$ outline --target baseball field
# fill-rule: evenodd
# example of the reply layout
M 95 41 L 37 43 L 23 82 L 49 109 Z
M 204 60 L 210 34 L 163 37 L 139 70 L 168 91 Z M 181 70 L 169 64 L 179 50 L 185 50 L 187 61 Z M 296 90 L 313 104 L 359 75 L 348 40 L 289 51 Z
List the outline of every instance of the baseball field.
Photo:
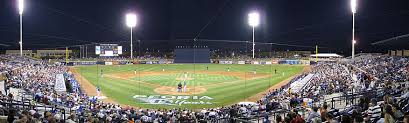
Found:
M 237 65 L 231 64 L 227 65 L 217 64 L 141 64 L 137 65 L 106 65 L 78 66 L 71 68 L 71 72 L 73 72 L 80 83 L 84 91 L 91 96 L 97 95 L 97 87 L 101 89 L 100 97 L 106 97 L 104 101 L 117 103 L 130 106 L 156 109 L 161 108 L 188 108 L 193 109 L 219 107 L 228 105 L 240 102 L 253 101 L 260 99 L 269 88 L 279 88 L 296 75 L 301 73 L 305 66 L 299 65 Z

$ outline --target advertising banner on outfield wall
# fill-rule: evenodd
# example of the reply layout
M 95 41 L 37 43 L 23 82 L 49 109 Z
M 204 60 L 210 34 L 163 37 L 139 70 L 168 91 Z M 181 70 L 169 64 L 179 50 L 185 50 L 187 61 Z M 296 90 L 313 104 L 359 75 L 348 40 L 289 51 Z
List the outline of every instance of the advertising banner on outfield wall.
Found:
M 220 61 L 217 63 L 221 64 L 225 64 L 225 61 Z
M 308 60 L 300 60 L 301 63 L 299 64 L 309 65 L 310 63 L 310 61 Z
M 221 61 L 218 61 L 218 64 L 225 64 L 223 60 L 219 60 Z
M 219 61 L 219 64 L 233 64 L 233 61 Z
M 167 63 L 165 64 L 172 64 L 174 62 L 170 60 L 165 62 Z
M 120 63 L 117 61 L 112 61 L 113 66 L 114 65 L 118 65 Z
M 121 65 L 123 65 L 127 64 L 127 61 L 119 61 L 120 66 Z
M 166 64 L 166 60 L 159 60 L 159 62 L 157 63 L 162 64 Z
M 291 65 L 295 64 L 299 64 L 300 63 L 299 60 L 286 60 L 286 64 L 291 64 Z
M 113 62 L 105 62 L 105 65 L 113 65 Z
M 98 63 L 94 61 L 83 61 L 81 62 L 75 62 L 77 66 L 78 65 L 95 65 Z
M 238 61 L 238 64 L 245 64 L 245 61 Z
M 97 61 L 96 64 L 103 65 L 105 65 L 105 62 L 103 61 Z
M 272 64 L 279 64 L 279 60 L 275 60 L 277 59 L 273 60 L 272 59 Z
M 273 63 L 270 61 L 267 62 L 265 62 L 265 64 L 269 64 L 268 65 Z
M 252 61 L 252 64 L 259 64 L 259 62 L 257 61 Z

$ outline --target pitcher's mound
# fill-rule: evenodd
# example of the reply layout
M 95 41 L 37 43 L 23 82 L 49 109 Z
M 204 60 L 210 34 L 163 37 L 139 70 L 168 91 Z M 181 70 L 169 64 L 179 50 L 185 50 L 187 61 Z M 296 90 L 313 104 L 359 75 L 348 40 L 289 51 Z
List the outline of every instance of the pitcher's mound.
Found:
M 177 87 L 175 86 L 162 86 L 153 90 L 155 91 L 155 92 L 159 94 L 172 95 L 190 95 L 199 94 L 203 93 L 207 91 L 207 89 L 201 86 L 197 86 L 193 87 L 194 86 L 188 86 L 187 88 L 187 92 L 177 92 Z

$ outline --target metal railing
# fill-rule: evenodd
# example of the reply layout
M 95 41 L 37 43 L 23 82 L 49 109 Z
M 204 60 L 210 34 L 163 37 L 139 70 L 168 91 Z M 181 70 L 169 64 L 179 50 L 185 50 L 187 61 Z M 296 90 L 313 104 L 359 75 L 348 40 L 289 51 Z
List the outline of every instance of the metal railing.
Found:
M 326 99 L 322 100 L 324 101 L 313 102 L 314 105 L 317 105 L 318 102 L 318 105 L 322 103 L 327 103 L 333 109 L 338 109 L 345 108 L 346 106 L 351 104 L 352 105 L 360 103 L 358 102 L 359 98 L 363 97 L 376 98 L 377 98 L 379 93 L 383 94 L 384 90 L 385 89 L 376 89 L 378 90 L 362 91 L 358 92 L 354 92 L 352 89 L 351 92 L 349 92 L 345 93 L 340 96 L 333 97 Z M 336 107 L 337 102 L 341 107 Z M 343 102 L 346 105 L 341 106 Z
M 9 109 L 26 110 L 37 109 L 37 111 L 41 111 L 39 109 L 43 108 L 43 111 L 56 111 L 61 112 L 63 120 L 65 121 L 66 119 L 66 113 L 70 113 L 71 113 L 71 109 L 69 109 L 69 112 L 66 112 L 66 110 L 65 108 L 61 108 L 53 106 L 45 105 L 38 105 L 30 103 L 30 101 L 26 101 L 8 100 L 0 100 L 0 105 L 1 105 L 8 108 Z M 3 115 L 5 115 L 4 113 Z

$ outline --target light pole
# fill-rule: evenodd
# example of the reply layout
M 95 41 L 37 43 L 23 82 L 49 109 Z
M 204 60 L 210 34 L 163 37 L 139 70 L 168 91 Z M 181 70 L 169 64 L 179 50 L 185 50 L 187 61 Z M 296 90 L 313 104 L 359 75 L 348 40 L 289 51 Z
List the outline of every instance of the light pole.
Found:
M 126 23 L 127 25 L 130 29 L 131 34 L 130 38 L 131 42 L 130 47 L 131 45 L 131 59 L 133 59 L 133 46 L 132 35 L 132 31 L 133 27 L 135 27 L 137 22 L 137 18 L 135 14 L 131 13 L 127 13 L 129 14 L 126 14 Z
M 259 25 L 259 14 L 257 12 L 253 12 L 249 14 L 248 15 L 248 22 L 251 27 L 252 27 L 252 36 L 253 34 L 252 42 L 253 40 L 252 47 L 252 57 L 254 60 L 255 56 L 255 41 L 254 43 L 255 39 L 254 33 L 255 35 L 254 31 L 255 33 L 255 27 Z
M 21 56 L 23 55 L 22 50 L 22 45 L 23 41 L 22 36 L 22 17 L 24 9 L 24 0 L 18 0 L 19 17 L 20 19 L 20 39 L 19 43 L 20 47 L 20 56 Z
M 352 3 L 350 3 L 352 15 L 352 59 L 354 58 L 355 52 L 355 48 L 354 46 L 356 42 L 355 39 L 355 33 L 354 35 L 355 29 L 354 30 L 355 26 L 355 16 L 357 4 L 357 0 L 351 0 L 350 2 Z

